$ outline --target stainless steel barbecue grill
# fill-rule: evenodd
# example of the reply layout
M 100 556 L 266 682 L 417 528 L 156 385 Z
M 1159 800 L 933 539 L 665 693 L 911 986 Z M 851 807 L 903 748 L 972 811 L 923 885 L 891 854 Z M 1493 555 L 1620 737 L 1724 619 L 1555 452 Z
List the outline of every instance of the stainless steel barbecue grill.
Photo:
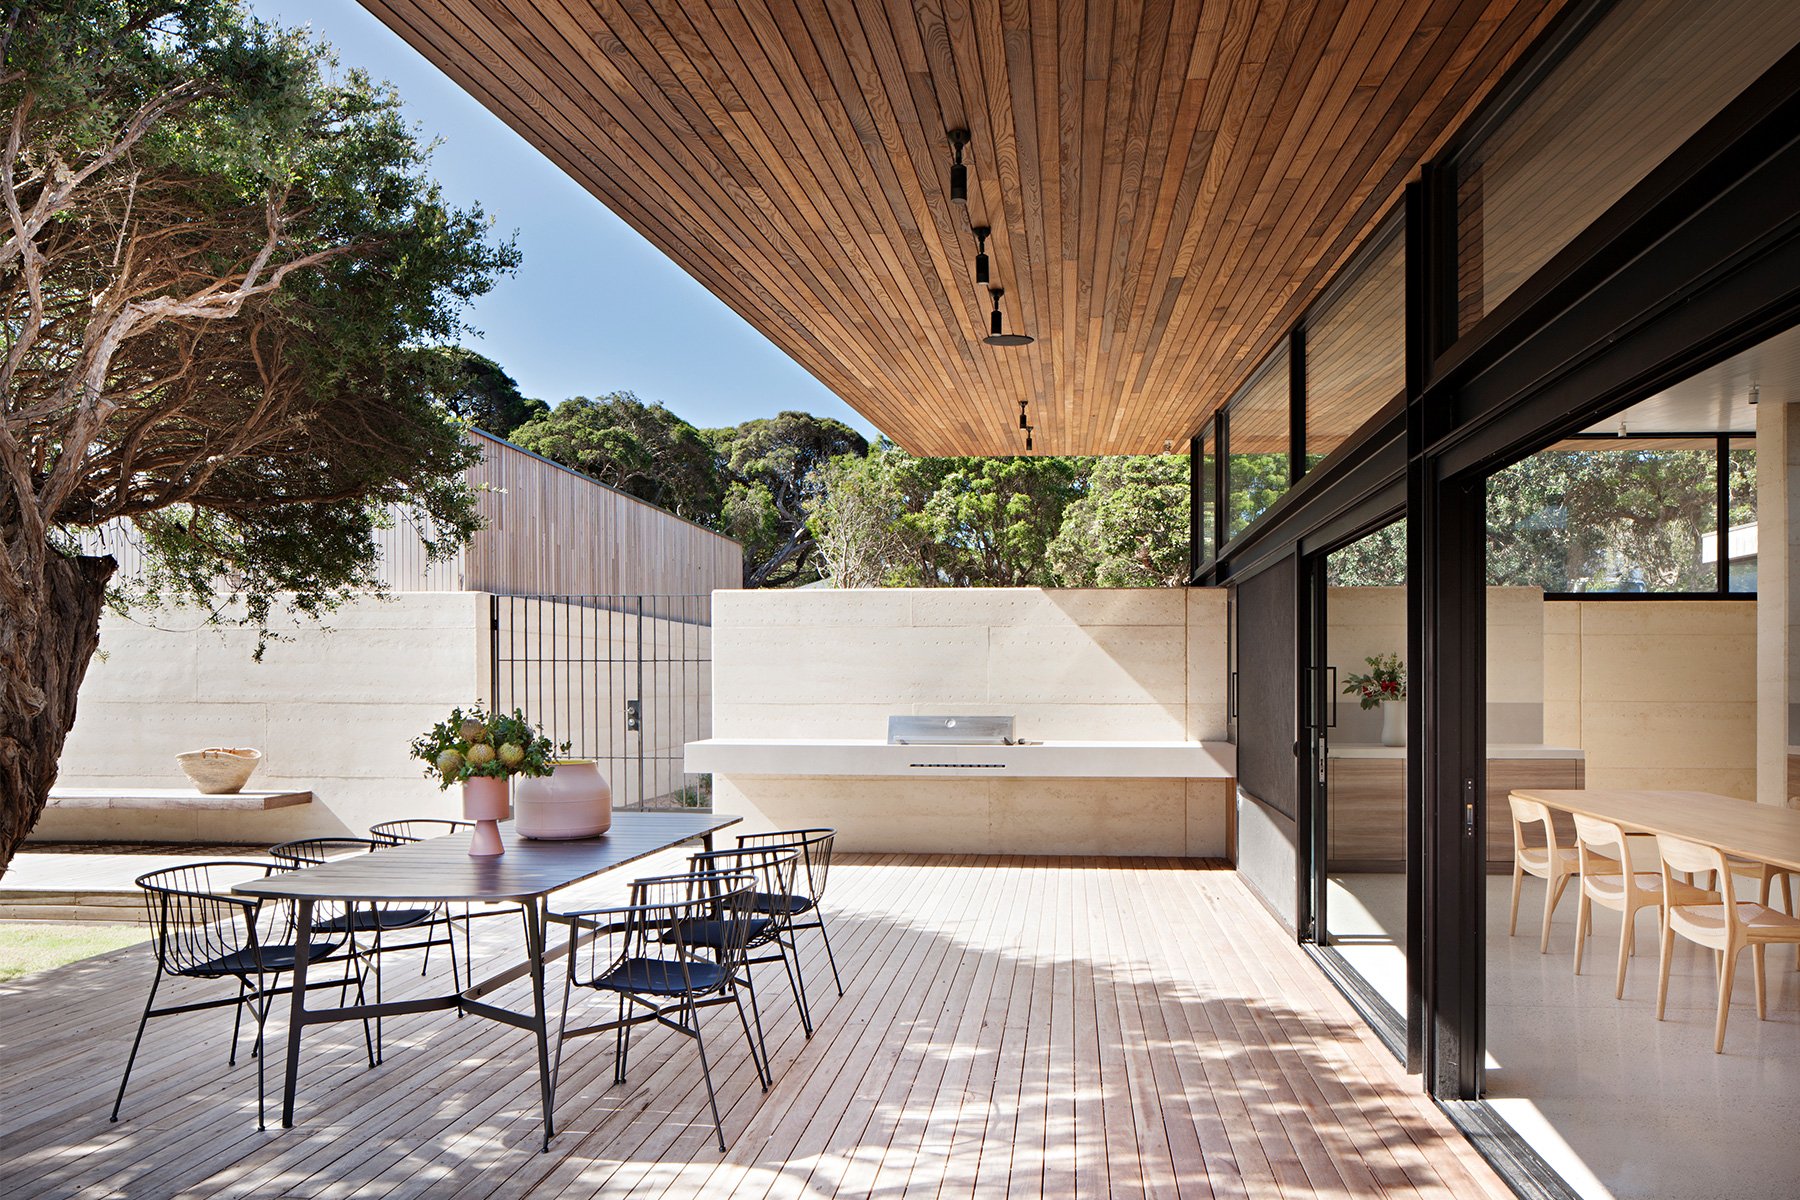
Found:
M 985 715 L 909 715 L 888 717 L 887 743 L 891 745 L 1010 745 L 1021 744 L 1014 736 L 1015 718 L 1011 716 Z

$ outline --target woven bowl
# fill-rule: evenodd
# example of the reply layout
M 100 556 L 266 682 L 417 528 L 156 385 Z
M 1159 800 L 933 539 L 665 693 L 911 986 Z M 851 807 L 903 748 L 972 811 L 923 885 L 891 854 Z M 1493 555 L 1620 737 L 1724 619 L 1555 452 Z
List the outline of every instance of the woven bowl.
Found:
M 251 748 L 208 748 L 177 754 L 177 762 L 201 794 L 233 794 L 241 790 L 259 766 L 262 756 L 261 751 Z

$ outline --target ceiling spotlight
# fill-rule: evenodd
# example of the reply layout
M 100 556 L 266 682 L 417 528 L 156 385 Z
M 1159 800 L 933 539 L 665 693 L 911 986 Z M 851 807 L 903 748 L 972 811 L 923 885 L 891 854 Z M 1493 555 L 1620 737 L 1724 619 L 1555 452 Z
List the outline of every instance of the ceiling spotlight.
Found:
M 993 303 L 990 335 L 983 339 L 986 344 L 1003 347 L 1030 345 L 1035 339 L 1027 335 L 1019 334 L 1010 334 L 1003 332 L 1003 322 L 1000 306 L 1000 300 L 1004 293 L 1002 288 L 989 288 Z
M 973 227 L 972 232 L 977 240 L 977 253 L 974 260 L 975 280 L 976 284 L 986 284 L 990 281 L 989 258 L 985 249 L 985 242 L 990 234 L 990 228 L 986 226 Z
M 1748 404 L 1753 406 L 1759 404 L 1760 390 L 1759 384 L 1753 382 L 1750 386 L 1748 394 Z
M 1029 430 L 1033 427 L 1028 423 L 1027 410 L 1028 400 L 1023 399 L 1018 402 L 1020 409 L 1018 424 L 1021 430 Z
M 1173 450 L 1173 443 L 1172 439 L 1165 439 L 1163 446 L 1164 453 L 1171 453 Z
M 970 133 L 965 129 L 950 130 L 948 136 L 953 148 L 954 156 L 949 175 L 949 196 L 952 201 L 967 201 L 967 168 L 963 162 L 963 150 L 970 140 Z
M 1032 433 L 1034 432 L 1034 426 L 1026 425 L 1025 449 L 1029 454 L 1034 448 Z

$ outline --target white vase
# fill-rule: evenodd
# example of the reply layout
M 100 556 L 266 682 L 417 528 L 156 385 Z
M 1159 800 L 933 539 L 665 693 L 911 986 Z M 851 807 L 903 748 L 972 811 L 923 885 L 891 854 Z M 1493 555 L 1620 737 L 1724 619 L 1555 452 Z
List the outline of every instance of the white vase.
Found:
M 1407 704 L 1405 700 L 1381 701 L 1382 719 L 1382 744 L 1386 746 L 1406 746 Z
M 612 799 L 609 785 L 593 760 L 569 760 L 556 763 L 551 775 L 540 777 L 517 777 L 513 796 L 515 832 L 531 839 L 561 840 L 591 837 L 607 832 L 612 820 Z

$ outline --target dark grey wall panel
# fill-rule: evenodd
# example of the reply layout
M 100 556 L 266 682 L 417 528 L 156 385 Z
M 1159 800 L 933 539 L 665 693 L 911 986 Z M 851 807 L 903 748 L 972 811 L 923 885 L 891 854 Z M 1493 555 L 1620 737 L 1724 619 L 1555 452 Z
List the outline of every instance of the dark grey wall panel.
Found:
M 1239 786 L 1291 822 L 1295 818 L 1298 660 L 1297 559 L 1291 555 L 1237 585 L 1239 716 L 1237 726 Z

